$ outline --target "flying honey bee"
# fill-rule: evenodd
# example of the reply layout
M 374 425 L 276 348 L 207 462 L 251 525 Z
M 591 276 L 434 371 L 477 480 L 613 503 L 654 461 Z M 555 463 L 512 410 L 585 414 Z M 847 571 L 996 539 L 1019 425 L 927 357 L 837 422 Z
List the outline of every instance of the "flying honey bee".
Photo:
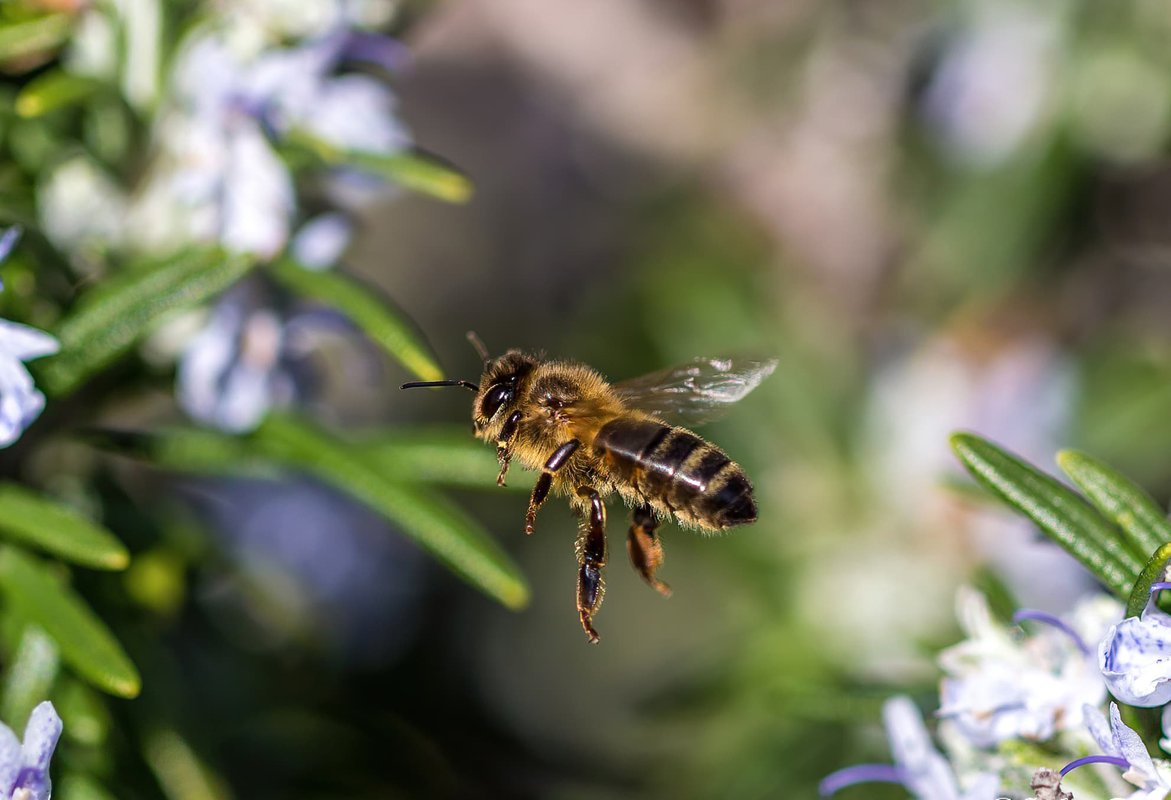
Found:
M 758 519 L 752 485 L 741 468 L 717 447 L 687 429 L 667 421 L 706 422 L 722 408 L 743 398 L 774 370 L 778 362 L 698 358 L 684 364 L 616 384 L 609 384 L 597 371 L 581 363 L 544 359 L 513 349 L 493 359 L 473 333 L 468 336 L 485 363 L 479 383 L 452 380 L 405 383 L 401 388 L 462 386 L 476 393 L 472 411 L 475 436 L 496 445 L 500 469 L 496 482 L 503 487 L 511 461 L 541 472 L 532 492 L 525 520 L 525 534 L 533 534 L 537 513 L 551 492 L 568 496 L 571 507 L 582 520 L 576 548 L 578 562 L 577 607 L 582 625 L 591 643 L 600 640 L 592 622 L 604 596 L 603 568 L 607 562 L 605 498 L 616 493 L 633 509 L 626 547 L 632 564 L 647 583 L 666 597 L 672 590 L 655 576 L 664 556 L 657 530 L 660 519 L 671 518 L 683 526 L 719 532 Z

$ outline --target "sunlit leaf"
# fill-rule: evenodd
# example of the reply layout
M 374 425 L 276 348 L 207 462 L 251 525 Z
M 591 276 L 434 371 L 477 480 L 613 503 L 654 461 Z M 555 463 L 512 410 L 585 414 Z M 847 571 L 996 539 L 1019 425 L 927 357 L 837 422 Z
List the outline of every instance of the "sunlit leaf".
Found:
M 116 570 L 126 568 L 130 556 L 122 543 L 107 529 L 81 516 L 71 509 L 46 499 L 16 484 L 0 484 L 0 538 L 12 540 L 27 544 L 68 561 L 92 568 Z
M 529 590 L 520 570 L 478 523 L 450 501 L 423 487 L 388 480 L 376 465 L 357 450 L 302 422 L 287 417 L 271 416 L 252 437 L 257 447 L 270 458 L 315 476 L 360 500 L 386 517 L 464 579 L 510 608 L 521 608 L 527 603 Z
M 1134 617 L 1139 615 L 1145 607 L 1149 599 L 1151 585 L 1158 581 L 1163 581 L 1167 579 L 1166 570 L 1171 554 L 1171 542 L 1163 545 L 1156 550 L 1143 569 L 1133 586 L 1128 598 L 1127 607 L 1127 617 Z
M 168 800 L 225 800 L 231 796 L 225 785 L 202 761 L 186 741 L 172 729 L 159 729 L 147 736 L 144 742 L 144 755 Z
M 377 175 L 405 188 L 451 203 L 466 203 L 474 194 L 474 185 L 470 178 L 454 166 L 439 157 L 418 149 L 405 149 L 389 154 L 344 150 L 303 130 L 289 132 L 285 139 L 285 144 L 295 149 L 304 157 L 318 161 L 332 167 L 351 167 Z
M 15 104 L 16 113 L 22 117 L 31 118 L 80 102 L 92 100 L 94 93 L 104 88 L 104 84 L 91 78 L 56 69 L 44 73 L 29 82 L 18 94 Z
M 1144 490 L 1113 468 L 1087 454 L 1072 450 L 1063 450 L 1057 454 L 1058 464 L 1098 509 L 1121 529 L 1137 554 L 1144 558 L 1171 540 L 1171 526 L 1161 508 Z
M 60 582 L 44 564 L 15 548 L 8 546 L 0 549 L 0 589 L 6 602 L 15 612 L 44 629 L 57 643 L 63 662 L 89 683 L 110 694 L 128 698 L 138 696 L 141 684 L 137 670 L 109 630 L 77 594 Z
M 422 380 L 441 380 L 444 374 L 432 350 L 412 322 L 388 301 L 379 297 L 373 288 L 364 286 L 355 279 L 331 270 L 311 270 L 303 268 L 288 260 L 280 260 L 269 267 L 271 274 L 295 293 L 324 303 L 340 311 L 389 354 Z
M 34 18 L 0 24 L 0 62 L 13 62 L 50 51 L 62 45 L 66 40 L 72 29 L 73 19 L 71 15 L 62 13 L 46 15 Z
M 0 717 L 12 730 L 21 730 L 34 707 L 49 696 L 49 691 L 57 677 L 60 660 L 57 644 L 38 625 L 28 624 L 24 628 L 14 656 L 4 672 L 0 708 Z
M 53 394 L 64 394 L 120 356 L 145 335 L 169 312 L 195 306 L 213 297 L 241 278 L 255 263 L 251 257 L 227 254 L 215 249 L 199 249 L 184 252 L 156 265 L 140 266 L 104 283 L 82 300 L 75 312 L 61 323 L 56 331 L 62 348 L 59 354 L 43 361 L 38 367 L 42 385 Z
M 1074 492 L 1046 474 L 988 441 L 972 434 L 961 433 L 951 436 L 952 447 L 971 474 L 1005 502 L 1025 514 L 1044 532 L 1073 555 L 1122 598 L 1128 596 L 1143 566 L 1124 544 L 1120 533 Z

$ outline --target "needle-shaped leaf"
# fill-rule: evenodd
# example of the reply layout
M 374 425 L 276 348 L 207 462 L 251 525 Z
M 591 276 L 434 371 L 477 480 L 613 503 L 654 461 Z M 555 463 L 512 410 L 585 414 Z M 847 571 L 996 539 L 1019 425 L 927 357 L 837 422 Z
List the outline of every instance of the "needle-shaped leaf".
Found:
M 34 707 L 46 698 L 58 674 L 60 659 L 56 643 L 38 625 L 28 624 L 24 628 L 13 658 L 6 666 L 3 678 L 0 708 L 0 719 L 15 731 L 21 729 Z
M 438 426 L 430 428 L 368 432 L 355 441 L 357 445 L 389 480 L 432 483 L 476 489 L 497 489 L 495 478 L 499 470 L 494 448 L 475 439 L 465 426 Z M 531 484 L 526 487 L 521 472 L 510 473 L 507 487 L 530 491 Z
M 13 61 L 44 53 L 64 44 L 72 30 L 73 22 L 73 14 L 60 13 L 46 15 L 0 24 L 0 62 Z
M 521 571 L 478 523 L 450 501 L 424 487 L 388 480 L 376 465 L 358 450 L 302 422 L 289 417 L 271 416 L 251 438 L 267 457 L 315 476 L 360 500 L 390 520 L 464 579 L 510 608 L 521 608 L 528 602 L 529 590 Z
M 406 188 L 446 202 L 462 204 L 468 201 L 474 193 L 474 185 L 470 178 L 457 168 L 439 157 L 413 147 L 388 154 L 342 149 L 304 130 L 294 130 L 285 136 L 284 145 L 293 150 L 291 158 L 315 161 L 328 167 L 351 167 L 377 175 Z
M 1131 617 L 1139 616 L 1145 607 L 1150 597 L 1150 590 L 1153 583 L 1167 580 L 1166 571 L 1168 561 L 1171 557 L 1171 542 L 1161 546 L 1155 551 L 1135 582 L 1128 599 L 1126 616 Z
M 67 72 L 61 69 L 54 69 L 40 75 L 28 83 L 19 93 L 15 102 L 15 109 L 18 115 L 27 118 L 32 118 L 83 101 L 90 101 L 96 92 L 103 90 L 106 85 L 92 78 Z
M 1122 530 L 1131 548 L 1142 559 L 1171 540 L 1171 524 L 1158 504 L 1139 486 L 1105 463 L 1085 453 L 1072 450 L 1062 450 L 1057 455 L 1058 464 L 1096 507 Z
M 13 547 L 0 548 L 0 591 L 9 607 L 30 622 L 38 625 L 57 643 L 63 662 L 94 687 L 113 695 L 129 698 L 137 696 L 142 685 L 137 670 L 109 630 L 78 595 L 56 578 L 43 563 Z
M 16 484 L 0 483 L 0 539 L 6 539 L 29 545 L 78 565 L 100 569 L 118 570 L 127 567 L 129 556 L 124 546 L 110 531 L 80 515 L 71 509 L 44 498 Z
M 973 434 L 959 433 L 950 437 L 953 449 L 971 474 L 1005 502 L 1025 514 L 1049 536 L 1078 559 L 1120 597 L 1127 597 L 1143 566 L 1123 543 L 1121 534 L 1078 495 L 1050 476 L 988 441 Z
M 341 312 L 389 354 L 422 380 L 442 380 L 444 375 L 433 352 L 414 324 L 388 300 L 380 298 L 375 290 L 351 278 L 332 270 L 307 270 L 286 258 L 271 264 L 269 271 L 273 276 L 296 294 L 319 301 Z
M 156 265 L 140 265 L 94 290 L 78 304 L 77 309 L 59 325 L 55 332 L 60 342 L 60 353 L 37 364 L 41 382 L 49 392 L 60 395 L 68 392 L 121 355 L 150 331 L 165 314 L 195 306 L 213 297 L 241 278 L 256 263 L 249 257 L 225 254 L 215 248 L 184 251 Z

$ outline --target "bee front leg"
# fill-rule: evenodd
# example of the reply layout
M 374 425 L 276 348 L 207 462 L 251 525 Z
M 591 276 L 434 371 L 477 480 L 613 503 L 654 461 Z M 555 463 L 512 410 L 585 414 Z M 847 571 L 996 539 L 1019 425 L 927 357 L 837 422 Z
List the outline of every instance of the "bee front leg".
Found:
M 577 497 L 586 502 L 588 511 L 583 515 L 582 528 L 576 546 L 579 565 L 577 593 L 577 607 L 582 625 L 591 643 L 597 643 L 600 637 L 592 625 L 592 618 L 601 605 L 604 593 L 604 584 L 602 569 L 606 563 L 605 507 L 597 491 L 590 487 L 581 487 L 576 490 Z
M 499 486 L 505 486 L 505 477 L 510 464 L 512 445 L 516 435 L 522 415 L 519 410 L 513 412 L 506 420 L 497 441 L 497 455 L 500 466 L 500 470 L 496 481 Z
M 535 515 L 547 497 L 551 487 L 553 475 L 564 466 L 580 445 L 580 440 L 572 439 L 558 447 L 545 463 L 542 473 L 534 487 L 526 515 L 525 532 L 531 535 L 535 529 Z
M 661 566 L 664 556 L 661 541 L 656 532 L 657 522 L 650 504 L 645 504 L 633 510 L 632 523 L 628 533 L 627 548 L 630 559 L 634 567 L 648 584 L 665 597 L 669 597 L 672 592 L 668 585 L 655 577 L 656 570 Z

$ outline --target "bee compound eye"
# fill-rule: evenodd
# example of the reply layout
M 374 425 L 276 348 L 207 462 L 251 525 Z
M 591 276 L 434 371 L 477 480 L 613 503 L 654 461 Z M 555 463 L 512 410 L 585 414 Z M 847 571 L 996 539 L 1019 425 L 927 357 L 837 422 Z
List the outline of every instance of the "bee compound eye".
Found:
M 512 399 L 513 393 L 513 386 L 506 384 L 498 384 L 490 389 L 486 394 L 482 402 L 481 412 L 484 417 L 489 419 L 493 417 L 503 404 Z

